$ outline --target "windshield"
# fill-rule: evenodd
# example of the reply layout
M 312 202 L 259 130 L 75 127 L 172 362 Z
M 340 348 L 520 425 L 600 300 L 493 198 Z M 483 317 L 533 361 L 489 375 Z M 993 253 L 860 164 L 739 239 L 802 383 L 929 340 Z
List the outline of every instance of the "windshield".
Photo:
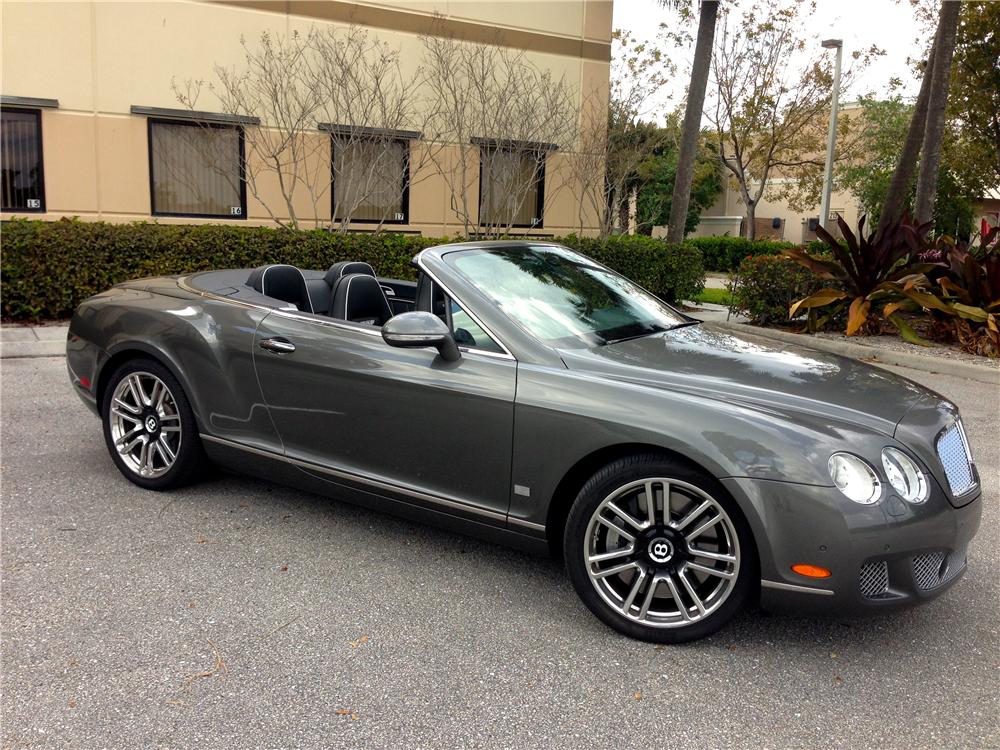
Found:
M 502 246 L 461 251 L 445 254 L 445 260 L 531 334 L 551 346 L 573 348 L 602 345 L 666 330 L 689 323 L 687 319 L 625 278 L 598 267 L 587 258 L 564 248 L 549 246 Z

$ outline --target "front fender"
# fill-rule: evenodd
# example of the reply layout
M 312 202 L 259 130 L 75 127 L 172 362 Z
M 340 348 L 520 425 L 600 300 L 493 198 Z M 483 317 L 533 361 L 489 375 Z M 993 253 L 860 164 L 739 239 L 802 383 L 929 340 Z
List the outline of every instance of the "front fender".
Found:
M 865 427 L 798 412 L 793 416 L 774 410 L 687 393 L 605 380 L 585 373 L 520 364 L 517 390 L 512 484 L 529 488 L 530 496 L 512 495 L 511 518 L 542 524 L 560 481 L 582 457 L 625 443 L 650 445 L 682 455 L 718 479 L 737 477 L 818 486 L 832 486 L 826 467 L 830 453 L 847 448 L 864 456 L 877 456 L 891 438 Z

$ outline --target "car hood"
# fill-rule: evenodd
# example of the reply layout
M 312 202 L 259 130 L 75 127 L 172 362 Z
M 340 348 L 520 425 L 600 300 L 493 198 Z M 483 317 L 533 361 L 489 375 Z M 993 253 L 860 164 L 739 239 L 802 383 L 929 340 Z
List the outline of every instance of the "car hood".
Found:
M 567 368 L 627 382 L 788 413 L 803 412 L 822 417 L 864 425 L 891 436 L 897 423 L 930 392 L 925 388 L 887 371 L 832 354 L 710 324 L 702 324 L 588 349 L 565 349 L 559 351 Z

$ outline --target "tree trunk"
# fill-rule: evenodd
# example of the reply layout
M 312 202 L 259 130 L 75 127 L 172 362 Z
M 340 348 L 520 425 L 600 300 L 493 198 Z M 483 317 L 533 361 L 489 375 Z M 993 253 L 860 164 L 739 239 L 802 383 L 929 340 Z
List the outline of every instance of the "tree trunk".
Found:
M 881 211 L 878 229 L 879 234 L 902 217 L 909 187 L 916 165 L 925 128 L 926 118 L 935 58 L 935 49 L 940 35 L 936 34 L 925 68 L 921 85 L 902 150 L 891 180 Z
M 914 214 L 918 224 L 933 220 L 944 127 L 951 65 L 956 43 L 958 23 L 961 3 L 956 0 L 943 0 L 940 11 L 938 30 L 935 42 L 934 64 L 917 180 Z
M 688 92 L 676 174 L 672 194 L 672 201 L 667 240 L 673 243 L 680 243 L 684 238 L 703 110 L 711 64 L 711 59 L 719 1 L 715 0 L 702 0 L 696 44 Z
M 755 220 L 756 204 L 754 203 L 747 203 L 745 209 L 745 216 L 747 224 L 746 231 L 746 238 L 750 241 L 755 240 L 756 232 Z

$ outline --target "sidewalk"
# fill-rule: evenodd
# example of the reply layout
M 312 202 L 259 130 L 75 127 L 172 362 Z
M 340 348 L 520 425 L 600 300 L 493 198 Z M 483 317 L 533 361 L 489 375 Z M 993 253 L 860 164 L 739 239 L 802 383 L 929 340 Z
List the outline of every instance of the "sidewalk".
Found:
M 55 325 L 31 326 L 5 325 L 0 328 L 0 358 L 65 356 L 68 324 Z

